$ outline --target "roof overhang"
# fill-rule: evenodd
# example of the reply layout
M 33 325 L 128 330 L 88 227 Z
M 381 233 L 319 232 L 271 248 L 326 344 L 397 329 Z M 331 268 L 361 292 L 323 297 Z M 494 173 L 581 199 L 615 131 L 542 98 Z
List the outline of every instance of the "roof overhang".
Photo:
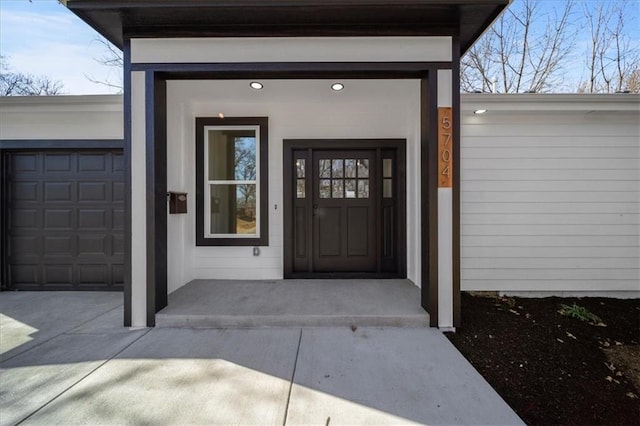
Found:
M 67 7 L 115 45 L 121 48 L 126 38 L 173 37 L 221 37 L 372 36 L 459 36 L 461 54 L 467 51 L 475 41 L 491 24 L 509 4 L 511 0 L 190 0 L 65 0 Z

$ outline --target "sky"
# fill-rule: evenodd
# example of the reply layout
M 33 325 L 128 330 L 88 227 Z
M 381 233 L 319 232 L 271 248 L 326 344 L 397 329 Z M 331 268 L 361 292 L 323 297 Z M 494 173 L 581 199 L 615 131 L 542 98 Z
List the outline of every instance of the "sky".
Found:
M 0 54 L 4 57 L 3 61 L 14 71 L 37 75 L 44 75 L 63 83 L 65 95 L 117 93 L 117 89 L 91 82 L 88 77 L 101 81 L 109 80 L 118 81 L 118 70 L 102 65 L 96 59 L 105 55 L 105 47 L 99 42 L 100 36 L 80 19 L 55 0 L 0 0 Z M 628 24 L 636 39 L 640 39 L 640 0 L 630 0 L 631 4 Z M 575 52 L 576 67 L 581 68 L 582 52 Z M 560 0 L 538 0 L 544 8 Z M 597 0 L 578 0 L 587 3 Z
M 3 57 L 3 61 L 14 71 L 36 75 L 43 75 L 62 82 L 64 86 L 63 93 L 72 95 L 113 93 L 118 91 L 109 87 L 91 82 L 87 76 L 97 80 L 117 80 L 117 70 L 102 65 L 95 59 L 104 56 L 105 48 L 98 40 L 100 35 L 67 9 L 55 0 L 0 0 L 0 53 Z

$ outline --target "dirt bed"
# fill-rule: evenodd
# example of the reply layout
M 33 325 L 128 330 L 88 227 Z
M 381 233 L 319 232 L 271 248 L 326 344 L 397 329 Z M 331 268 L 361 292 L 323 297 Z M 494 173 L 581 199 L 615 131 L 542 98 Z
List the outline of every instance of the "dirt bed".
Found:
M 448 338 L 527 424 L 534 425 L 560 424 L 571 425 L 607 424 L 614 425 L 640 425 L 640 389 L 633 384 L 640 370 L 639 344 L 640 336 L 640 299 L 627 300 L 598 298 L 553 298 L 531 299 L 476 296 L 462 293 L 462 325 L 455 334 L 447 333 Z M 574 303 L 599 317 L 605 325 L 560 315 L 561 303 L 572 307 Z

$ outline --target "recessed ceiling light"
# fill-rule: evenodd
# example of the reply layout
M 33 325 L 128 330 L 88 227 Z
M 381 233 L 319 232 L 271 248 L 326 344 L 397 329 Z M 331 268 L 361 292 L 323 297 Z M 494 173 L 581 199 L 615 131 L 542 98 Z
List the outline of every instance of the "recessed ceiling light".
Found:
M 263 84 L 259 82 L 255 81 L 250 83 L 250 87 L 255 90 L 259 90 L 263 89 Z
M 219 111 L 218 116 L 220 119 L 224 119 L 224 113 L 220 112 Z
M 341 83 L 335 83 L 331 85 L 331 89 L 335 91 L 342 91 L 344 89 L 344 85 Z
M 478 109 L 480 110 L 476 110 L 475 109 L 474 114 L 478 114 L 479 115 L 487 113 L 488 110 L 484 109 Z

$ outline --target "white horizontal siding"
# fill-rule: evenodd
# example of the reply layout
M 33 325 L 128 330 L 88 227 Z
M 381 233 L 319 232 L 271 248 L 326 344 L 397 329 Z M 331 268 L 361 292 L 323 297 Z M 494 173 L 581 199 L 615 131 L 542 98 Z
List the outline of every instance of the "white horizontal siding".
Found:
M 489 214 L 530 213 L 534 214 L 541 213 L 547 213 L 551 214 L 555 213 L 566 214 L 595 213 L 630 214 L 638 214 L 640 207 L 639 203 L 615 203 L 611 202 L 593 203 L 540 202 L 522 202 L 518 203 L 514 202 L 496 203 L 474 202 L 468 202 L 462 201 L 461 210 L 464 214 L 474 213 L 481 214 Z M 462 200 L 466 196 L 462 193 Z
M 503 226 L 514 225 L 547 225 L 554 226 L 577 225 L 594 225 L 598 226 L 607 225 L 640 225 L 640 214 L 622 214 L 618 213 L 602 214 L 595 213 L 591 214 L 570 214 L 572 215 L 561 214 L 496 214 L 491 215 L 483 214 L 466 214 L 461 216 L 461 223 L 466 226 L 471 225 L 499 225 Z
M 483 259 L 481 262 L 487 262 L 485 265 L 490 265 L 487 259 L 492 259 L 505 260 L 509 262 L 514 262 L 513 265 L 517 265 L 518 261 L 512 261 L 511 258 L 525 259 L 532 258 L 541 258 L 554 259 L 558 258 L 583 259 L 593 259 L 600 258 L 605 260 L 610 259 L 627 258 L 636 259 L 640 258 L 640 249 L 638 246 L 634 247 L 622 246 L 557 246 L 553 247 L 547 246 L 462 246 L 460 255 L 464 258 L 463 267 L 472 267 L 474 260 Z
M 521 279 L 514 277 L 508 279 L 500 280 L 496 279 L 482 280 L 473 280 L 473 286 L 468 286 L 462 291 L 486 291 L 484 289 L 491 289 L 491 291 L 512 292 L 540 292 L 551 293 L 555 295 L 565 292 L 575 292 L 583 294 L 593 292 L 605 292 L 600 295 L 615 294 L 619 292 L 633 292 L 634 297 L 637 297 L 638 287 L 638 277 L 631 280 L 612 280 L 614 279 L 588 281 L 583 279 L 554 279 L 550 278 L 540 279 Z
M 461 166 L 461 289 L 466 290 L 525 291 L 640 291 L 640 117 L 637 111 L 536 112 L 532 114 L 497 108 L 484 116 L 473 115 L 469 110 L 462 113 Z
M 548 169 L 543 173 L 539 170 L 534 169 L 528 170 L 488 168 L 486 169 L 464 169 L 464 178 L 468 181 L 495 180 L 507 182 L 510 181 L 532 181 L 536 182 L 545 181 L 592 181 L 596 180 L 621 182 L 624 181 L 638 181 L 638 171 L 633 169 L 620 170 L 612 169 L 584 169 L 579 171 L 569 170 L 563 168 L 554 170 Z
M 545 138 L 519 138 L 516 141 L 512 136 L 504 135 L 495 135 L 493 136 L 476 136 L 472 138 L 466 138 L 461 141 L 461 146 L 468 148 L 478 147 L 481 148 L 488 148 L 495 147 L 500 148 L 519 149 L 534 148 L 538 149 L 543 148 L 551 148 L 555 149 L 568 148 L 575 148 L 582 149 L 586 147 L 601 148 L 607 148 L 607 144 L 598 138 L 585 138 L 584 136 L 572 135 L 556 136 Z M 633 148 L 637 150 L 638 145 L 636 136 L 631 135 L 618 135 L 616 138 L 616 146 L 622 148 Z M 467 123 L 467 128 L 472 125 Z

